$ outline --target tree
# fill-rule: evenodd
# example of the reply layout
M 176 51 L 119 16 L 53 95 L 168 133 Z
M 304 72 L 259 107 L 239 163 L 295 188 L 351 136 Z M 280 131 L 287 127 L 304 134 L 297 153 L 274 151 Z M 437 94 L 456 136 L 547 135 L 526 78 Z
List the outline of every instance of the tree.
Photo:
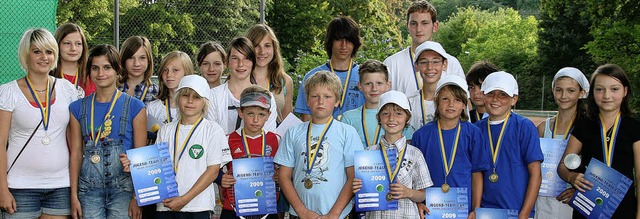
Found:
M 591 25 L 588 14 L 583 11 L 586 6 L 586 2 L 568 2 L 560 0 L 543 0 L 541 3 L 541 17 L 538 34 L 539 35 L 538 48 L 539 63 L 535 69 L 537 75 L 545 75 L 547 86 L 543 88 L 546 103 L 554 103 L 550 85 L 555 74 L 558 70 L 564 67 L 575 67 L 579 69 L 584 73 L 588 75 L 595 67 L 591 57 L 584 46 L 587 43 L 594 39 L 589 33 L 589 29 Z M 546 109 L 556 109 L 555 104 L 545 104 Z
M 594 62 L 598 64 L 612 63 L 620 65 L 630 77 L 632 81 L 632 86 L 637 89 L 640 84 L 640 45 L 640 1 L 635 1 L 615 0 L 603 2 L 601 1 L 588 0 L 585 9 L 592 24 L 590 32 L 594 39 L 585 45 Z M 631 103 L 632 108 L 636 108 L 640 107 L 640 100 L 636 96 L 632 96 Z

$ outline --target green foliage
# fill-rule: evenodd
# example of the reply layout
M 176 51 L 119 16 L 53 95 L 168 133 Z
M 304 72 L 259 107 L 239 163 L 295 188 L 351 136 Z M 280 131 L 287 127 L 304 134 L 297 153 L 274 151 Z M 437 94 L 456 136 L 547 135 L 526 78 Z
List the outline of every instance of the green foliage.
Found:
M 119 0 L 120 4 L 120 44 L 128 37 L 136 35 L 147 36 L 152 43 L 155 66 L 157 67 L 163 55 L 174 50 L 179 50 L 191 55 L 195 54 L 199 45 L 205 42 L 214 40 L 219 42 L 226 47 L 226 43 L 235 36 L 242 35 L 247 28 L 258 22 L 259 14 L 254 0 L 237 0 L 233 1 L 219 0 L 158 0 L 153 2 L 136 0 Z M 74 22 L 84 28 L 90 47 L 99 44 L 113 44 L 113 0 L 105 0 L 80 1 L 74 0 L 59 0 L 58 5 L 57 17 L 58 25 L 67 22 Z
M 539 103 L 540 83 L 538 78 L 532 73 L 533 65 L 537 59 L 537 29 L 538 21 L 532 16 L 523 18 L 516 10 L 509 8 L 501 8 L 493 12 L 472 7 L 460 9 L 446 22 L 442 22 L 435 40 L 443 44 L 448 53 L 458 57 L 464 69 L 469 69 L 472 63 L 478 60 L 488 60 L 506 71 L 515 75 L 519 82 L 520 90 L 525 91 L 521 93 L 518 106 L 522 106 L 527 109 L 534 107 Z
M 629 76 L 632 81 L 632 91 L 640 86 L 640 44 L 640 1 L 613 0 L 604 2 L 592 0 L 587 0 L 585 11 L 589 14 L 589 19 L 592 24 L 590 32 L 594 39 L 587 43 L 585 47 L 597 65 L 608 63 L 613 63 L 621 66 Z M 632 109 L 637 109 L 640 105 L 640 98 L 635 94 L 630 101 Z

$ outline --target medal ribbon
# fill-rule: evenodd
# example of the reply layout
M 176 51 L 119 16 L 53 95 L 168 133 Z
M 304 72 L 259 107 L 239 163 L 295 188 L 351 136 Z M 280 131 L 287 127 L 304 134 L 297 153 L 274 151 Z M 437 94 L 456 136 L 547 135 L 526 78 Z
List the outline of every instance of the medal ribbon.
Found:
M 79 85 L 78 82 L 78 78 L 79 76 L 77 70 L 76 72 L 74 82 L 74 84 L 76 88 L 77 90 Z
M 52 89 L 50 89 L 50 81 L 48 77 L 47 80 L 47 86 L 45 96 L 46 106 L 41 104 L 42 103 L 38 95 L 35 94 L 34 89 L 31 85 L 32 83 L 27 75 L 25 78 L 26 84 L 32 96 L 36 102 L 39 109 L 40 110 L 43 123 L 45 132 L 48 130 L 50 116 L 51 112 L 50 108 L 51 102 Z
M 507 125 L 508 120 L 510 116 L 510 112 L 506 117 L 502 125 L 501 131 L 498 138 L 497 143 L 494 150 L 494 144 L 492 138 L 490 123 L 491 122 L 487 121 L 488 133 L 491 148 L 492 156 L 492 160 L 494 168 L 495 170 L 495 166 L 497 162 L 497 159 L 499 152 L 505 128 Z
M 343 106 L 347 90 L 348 90 L 349 83 L 351 72 L 352 67 L 353 63 L 353 60 L 351 60 L 349 65 L 348 72 L 343 89 L 342 97 L 340 102 L 339 107 L 341 107 Z M 329 63 L 331 70 L 332 73 L 335 74 L 333 66 L 330 60 Z
M 610 140 L 607 144 L 606 137 L 606 128 L 604 119 L 601 114 L 599 115 L 600 121 L 601 134 L 601 138 L 603 149 L 603 155 L 605 159 L 605 162 L 607 166 L 611 167 L 615 146 L 617 136 L 619 129 L 621 117 L 619 113 L 616 116 L 615 121 L 612 127 L 613 128 L 612 133 L 610 137 Z
M 102 123 L 98 129 L 97 135 L 95 135 L 94 116 L 95 104 L 95 100 L 96 94 L 93 94 L 91 106 L 91 113 L 90 130 L 91 136 L 94 142 L 94 146 L 97 147 L 100 137 L 104 127 L 104 122 L 109 118 L 112 111 L 118 98 L 120 97 L 120 91 L 116 89 L 113 94 L 110 103 L 110 107 L 108 111 L 105 115 L 104 119 Z
M 141 97 L 140 100 L 144 101 L 145 98 L 149 87 L 151 83 L 149 79 L 145 84 L 145 88 Z
M 477 110 L 476 108 L 475 113 L 476 117 L 476 121 L 479 121 L 483 119 L 481 117 Z
M 369 140 L 368 131 L 366 123 L 366 110 L 364 105 L 362 108 L 362 126 L 364 134 L 365 140 L 366 145 L 368 146 L 378 144 L 379 140 L 380 127 L 379 123 L 376 127 L 376 129 L 373 141 L 374 142 L 370 142 Z
M 203 119 L 201 118 L 203 117 L 198 117 L 200 118 L 196 121 L 195 125 L 193 125 L 188 134 L 187 137 L 180 147 L 180 152 L 179 156 L 175 156 L 177 155 L 178 143 L 179 136 L 180 124 L 177 124 L 174 139 L 174 171 L 177 172 L 178 170 L 178 165 L 181 158 L 184 153 L 186 146 L 190 140 L 192 136 L 193 133 L 201 123 Z
M 574 114 L 569 124 L 567 129 L 565 131 L 563 139 L 566 140 L 568 139 L 569 135 L 569 134 L 573 129 L 573 125 L 575 118 L 575 114 Z M 554 120 L 554 126 L 552 132 L 552 138 L 555 138 L 556 134 L 556 132 L 558 124 L 558 118 L 557 116 Z
M 410 48 L 409 50 L 410 60 L 411 66 L 413 70 L 414 78 L 416 82 L 416 86 L 417 90 L 420 90 L 422 86 L 422 82 L 418 72 L 416 71 L 414 63 L 414 56 L 413 51 L 412 53 Z
M 446 179 L 452 168 L 457 150 L 460 134 L 460 122 L 458 122 L 455 141 L 452 147 L 451 151 L 450 162 L 448 162 L 446 155 L 444 141 L 443 139 L 441 126 L 439 120 L 438 121 L 438 132 L 439 140 L 441 148 L 442 155 L 444 167 L 445 169 L 445 179 Z
M 170 111 L 170 102 L 168 98 L 165 100 L 165 104 L 166 114 L 167 122 L 170 123 L 172 122 L 172 117 Z
M 319 139 L 314 150 L 311 147 L 311 142 L 312 130 L 311 132 L 312 127 L 312 123 L 310 120 L 307 132 L 307 140 L 306 142 L 307 148 L 306 152 L 308 157 L 307 168 L 306 172 L 309 174 L 311 173 L 316 157 L 318 151 L 321 144 L 324 139 L 324 137 L 327 132 L 332 124 L 333 120 L 333 117 L 330 117 L 328 122 L 327 122 L 325 127 L 321 134 L 320 133 Z
M 249 148 L 249 144 L 248 144 L 244 129 L 244 127 L 241 132 L 242 142 L 243 146 L 245 150 L 246 155 L 250 158 L 252 157 Z M 264 156 L 266 153 L 266 137 L 264 133 L 264 130 L 261 131 L 262 142 L 261 153 L 260 155 Z
M 398 158 L 396 155 L 396 163 L 395 167 L 392 172 L 391 164 L 388 157 L 387 153 L 387 149 L 385 148 L 383 143 L 379 143 L 381 152 L 384 160 L 387 174 L 389 177 L 389 182 L 392 183 L 396 180 L 396 177 L 400 169 L 401 163 L 404 158 L 406 151 L 407 146 L 406 146 L 399 152 L 401 156 Z

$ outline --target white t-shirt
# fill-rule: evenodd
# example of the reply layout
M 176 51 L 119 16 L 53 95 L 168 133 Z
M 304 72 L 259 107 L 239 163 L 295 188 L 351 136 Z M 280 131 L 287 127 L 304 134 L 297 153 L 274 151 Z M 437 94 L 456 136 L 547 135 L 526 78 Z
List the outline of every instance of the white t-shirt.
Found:
M 385 59 L 383 63 L 387 66 L 389 73 L 389 79 L 392 83 L 392 90 L 396 90 L 404 93 L 408 95 L 413 94 L 421 88 L 422 78 L 417 74 L 417 79 L 413 67 L 413 60 L 411 60 L 410 51 L 410 47 L 407 48 Z M 453 56 L 450 55 L 446 57 L 447 59 L 448 65 L 446 70 L 443 70 L 442 77 L 452 74 L 465 78 L 465 74 L 459 61 Z M 417 85 L 416 80 L 420 80 Z M 416 87 L 420 84 L 420 88 Z
M 163 101 L 156 99 L 148 104 L 146 108 L 147 116 L 147 130 L 150 131 L 154 124 L 158 124 L 161 128 L 164 125 L 169 123 L 166 113 L 166 108 Z M 177 106 L 174 108 L 170 108 L 170 113 L 173 121 L 178 119 L 178 113 Z
M 417 130 L 425 124 L 429 122 L 434 120 L 435 109 L 435 105 L 434 101 L 424 101 L 424 108 L 423 103 L 420 93 L 416 92 L 417 94 L 413 95 L 409 98 L 409 102 L 411 107 L 411 113 L 412 115 L 410 120 L 410 124 L 414 130 Z M 423 117 L 426 113 L 426 119 Z
M 51 140 L 51 144 L 45 145 L 41 142 L 45 134 L 44 125 L 42 123 L 8 174 L 8 188 L 23 189 L 43 189 L 69 187 L 69 154 L 66 139 L 66 132 L 69 121 L 69 104 L 78 99 L 78 93 L 74 86 L 68 81 L 63 79 L 57 79 L 55 86 L 55 95 L 52 99 L 51 111 L 47 133 Z M 8 136 L 7 169 L 11 165 L 26 142 L 42 119 L 40 109 L 31 105 L 20 89 L 16 80 L 0 86 L 0 110 L 12 112 L 10 128 Z M 55 79 L 51 77 L 51 84 Z
M 225 131 L 226 136 L 236 130 L 236 124 L 238 117 L 237 107 L 239 109 L 240 100 L 236 99 L 228 88 L 228 84 L 225 83 L 212 89 L 211 90 L 211 96 L 214 101 L 211 101 L 218 105 L 216 109 L 209 108 L 210 112 L 211 111 L 217 112 L 216 118 L 218 118 L 218 122 L 222 127 Z M 270 116 L 262 128 L 267 132 L 276 132 L 277 106 L 273 94 L 270 94 L 271 98 L 270 111 Z M 243 122 L 241 122 L 240 127 L 243 127 Z
M 203 118 L 201 123 L 194 131 L 191 138 L 185 147 L 184 152 L 178 161 L 178 170 L 176 173 L 176 179 L 178 186 L 178 191 L 180 195 L 186 194 L 206 170 L 208 166 L 219 164 L 221 167 L 232 160 L 230 152 L 223 129 L 216 123 Z M 174 141 L 176 129 L 179 125 L 179 135 L 177 145 L 181 145 L 185 140 L 193 125 L 180 125 L 178 119 L 162 127 L 158 133 L 157 142 L 167 142 L 172 159 L 175 160 L 174 157 L 175 146 Z M 208 187 L 195 197 L 180 210 L 182 212 L 191 212 L 210 211 L 214 210 L 215 201 L 214 184 L 209 184 Z M 158 211 L 171 211 L 161 203 L 156 204 Z M 221 142 L 214 139 L 226 139 Z M 179 150 L 176 155 L 180 156 L 181 152 Z

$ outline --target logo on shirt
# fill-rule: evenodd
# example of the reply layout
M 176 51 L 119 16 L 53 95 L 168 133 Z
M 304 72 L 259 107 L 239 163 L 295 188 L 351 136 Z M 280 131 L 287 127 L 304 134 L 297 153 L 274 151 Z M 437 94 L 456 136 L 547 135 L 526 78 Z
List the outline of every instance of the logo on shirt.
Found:
M 198 144 L 194 144 L 196 145 L 192 145 L 189 150 L 189 156 L 193 159 L 198 159 L 202 157 L 204 151 L 202 146 Z
M 236 148 L 233 153 L 235 154 L 242 153 L 242 150 L 240 148 Z

